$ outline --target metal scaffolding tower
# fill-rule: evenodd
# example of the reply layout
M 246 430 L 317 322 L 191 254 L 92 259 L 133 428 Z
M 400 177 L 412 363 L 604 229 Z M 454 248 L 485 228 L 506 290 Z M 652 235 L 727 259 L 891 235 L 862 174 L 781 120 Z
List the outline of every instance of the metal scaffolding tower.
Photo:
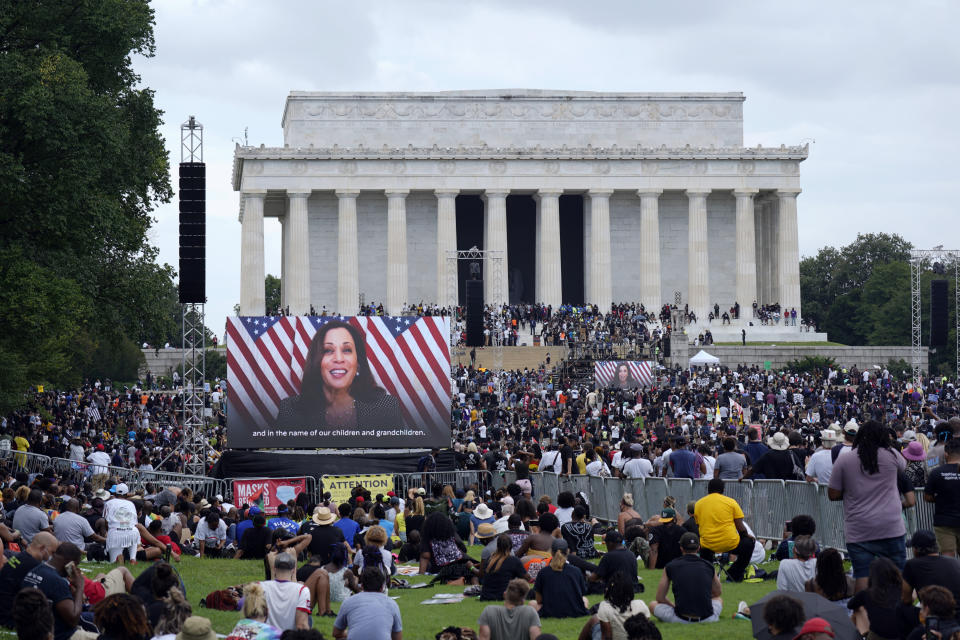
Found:
M 911 250 L 910 268 L 911 272 L 911 299 L 912 375 L 914 383 L 920 384 L 923 373 L 921 369 L 922 341 L 922 312 L 921 275 L 924 270 L 937 268 L 939 273 L 945 274 L 952 264 L 954 279 L 956 354 L 955 373 L 960 379 L 960 285 L 960 250 L 946 250 L 939 246 L 929 250 L 917 249 Z

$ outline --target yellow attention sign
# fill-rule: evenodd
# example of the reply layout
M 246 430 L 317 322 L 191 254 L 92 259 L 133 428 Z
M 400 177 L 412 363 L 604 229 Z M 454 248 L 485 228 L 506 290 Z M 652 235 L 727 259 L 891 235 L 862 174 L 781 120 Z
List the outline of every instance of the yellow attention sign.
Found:
M 322 480 L 325 492 L 329 492 L 333 501 L 339 503 L 348 501 L 351 496 L 351 491 L 356 485 L 360 484 L 374 496 L 378 494 L 386 494 L 394 489 L 393 474 L 372 474 L 370 475 L 345 475 L 323 476 Z

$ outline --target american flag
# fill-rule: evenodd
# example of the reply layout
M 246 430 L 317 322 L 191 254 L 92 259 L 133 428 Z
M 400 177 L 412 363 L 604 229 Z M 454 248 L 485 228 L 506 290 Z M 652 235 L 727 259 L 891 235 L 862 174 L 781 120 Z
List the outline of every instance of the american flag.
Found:
M 270 425 L 277 414 L 281 400 L 299 393 L 310 342 L 320 327 L 332 320 L 347 322 L 362 331 L 366 338 L 368 363 L 377 384 L 398 400 L 407 425 L 416 425 L 434 429 L 450 429 L 450 385 L 449 319 L 441 317 L 371 317 L 267 316 L 263 317 L 232 317 L 227 319 L 227 356 L 230 422 L 232 427 L 261 429 Z
M 653 363 L 648 361 L 595 361 L 594 381 L 598 387 L 608 387 L 613 385 L 615 379 L 618 366 L 623 363 L 627 364 L 634 380 L 638 382 L 640 386 L 651 386 L 653 378 Z

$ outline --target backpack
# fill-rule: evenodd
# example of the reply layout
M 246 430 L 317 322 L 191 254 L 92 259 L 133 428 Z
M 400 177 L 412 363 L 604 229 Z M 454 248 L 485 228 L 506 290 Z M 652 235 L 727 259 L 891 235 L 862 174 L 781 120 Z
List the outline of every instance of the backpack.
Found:
M 224 611 L 235 611 L 239 609 L 239 604 L 242 593 L 242 588 L 238 587 L 230 587 L 226 589 L 214 591 L 201 600 L 200 604 L 201 608 L 205 608 Z
M 460 560 L 463 556 L 453 537 L 444 539 L 432 540 L 430 544 L 433 561 L 434 565 L 440 568 L 454 563 Z

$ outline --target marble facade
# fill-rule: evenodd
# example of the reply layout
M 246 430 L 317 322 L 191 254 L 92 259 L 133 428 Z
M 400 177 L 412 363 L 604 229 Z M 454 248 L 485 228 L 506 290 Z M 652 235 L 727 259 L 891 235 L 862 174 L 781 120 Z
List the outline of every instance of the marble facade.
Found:
M 478 195 L 483 200 L 483 248 L 506 253 L 510 234 L 508 196 L 532 196 L 536 204 L 535 298 L 529 299 L 558 306 L 565 301 L 560 267 L 568 259 L 561 245 L 559 198 L 568 194 L 583 196 L 583 298 L 605 309 L 613 302 L 640 300 L 650 309 L 679 299 L 704 320 L 715 303 L 725 310 L 736 301 L 747 311 L 752 302 L 777 303 L 800 312 L 798 226 L 799 163 L 808 157 L 806 146 L 743 147 L 742 93 L 653 94 L 508 90 L 423 93 L 359 93 L 291 92 L 283 114 L 284 147 L 236 147 L 232 186 L 240 192 L 241 250 L 241 314 L 264 314 L 263 217 L 278 217 L 283 225 L 282 300 L 294 315 L 322 307 L 345 314 L 356 313 L 359 299 L 383 301 L 389 313 L 399 313 L 405 303 L 419 301 L 452 304 L 446 255 L 457 247 L 457 195 Z M 486 302 L 505 302 L 510 271 L 505 264 L 497 284 L 486 274 Z

